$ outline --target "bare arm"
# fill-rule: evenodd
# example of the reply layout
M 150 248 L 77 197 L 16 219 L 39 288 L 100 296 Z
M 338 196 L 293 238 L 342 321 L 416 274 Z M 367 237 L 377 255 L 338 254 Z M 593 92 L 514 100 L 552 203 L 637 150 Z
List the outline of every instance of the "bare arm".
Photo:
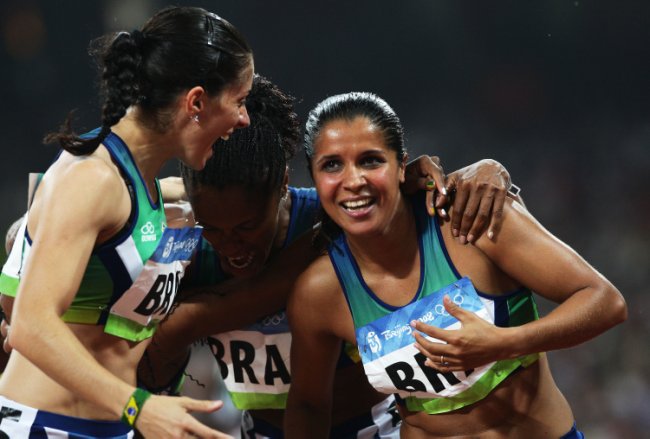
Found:
M 288 316 L 292 333 L 291 357 L 292 379 L 285 415 L 285 434 L 287 438 L 329 438 L 333 383 L 337 359 L 340 352 L 341 338 L 337 337 L 332 329 L 337 318 L 344 319 L 340 302 L 332 299 L 344 298 L 338 287 L 338 282 L 326 256 L 317 261 L 298 280 L 290 298 L 288 308 Z
M 211 335 L 241 328 L 285 307 L 289 293 L 296 279 L 317 255 L 312 245 L 312 232 L 307 232 L 269 262 L 262 272 L 250 279 L 233 280 L 216 285 L 196 288 L 183 291 L 183 300 L 173 312 L 160 325 L 152 343 L 147 350 L 147 363 L 140 366 L 140 378 L 152 388 L 165 386 L 187 358 L 189 346 L 196 341 Z
M 164 202 L 168 202 L 172 203 L 182 201 L 187 201 L 188 199 L 187 195 L 185 191 L 184 185 L 181 177 L 167 177 L 159 180 L 159 182 Z
M 434 337 L 447 341 L 448 345 L 432 343 L 416 335 L 417 342 L 433 363 L 443 354 L 451 370 L 459 370 L 476 366 L 500 359 L 513 358 L 527 354 L 571 347 L 589 340 L 626 319 L 627 313 L 625 301 L 617 289 L 572 249 L 548 232 L 520 205 L 508 201 L 504 214 L 503 228 L 499 239 L 495 242 L 485 239 L 477 241 L 477 246 L 509 276 L 544 297 L 559 304 L 552 312 L 536 321 L 512 328 L 498 328 L 455 306 L 447 300 L 445 304 L 446 308 L 463 323 L 463 327 L 456 331 L 446 331 L 418 323 L 416 328 Z
M 111 191 L 115 193 L 115 176 L 95 160 L 74 162 L 68 171 L 52 175 L 48 184 L 42 184 L 32 210 L 37 213 L 30 222 L 33 245 L 13 308 L 12 327 L 9 335 L 10 345 L 60 384 L 78 394 L 83 398 L 114 413 L 116 418 L 120 417 L 124 402 L 128 400 L 133 388 L 115 377 L 102 367 L 89 353 L 60 318 L 70 304 L 79 286 L 85 267 L 99 234 L 104 230 L 119 224 L 118 209 L 111 209 L 108 205 L 118 205 L 120 200 L 117 195 L 108 195 Z M 75 365 L 85 365 L 75 372 Z M 76 200 L 88 200 L 82 204 Z
M 81 398 L 113 414 L 118 420 L 126 403 L 134 390 L 134 386 L 118 378 L 98 363 L 65 323 L 60 318 L 70 305 L 78 288 L 91 252 L 100 236 L 110 236 L 120 228 L 125 218 L 119 206 L 124 201 L 121 178 L 97 158 L 69 159 L 66 168 L 52 171 L 41 184 L 33 205 L 30 223 L 33 244 L 14 306 L 9 340 L 14 349 L 58 383 Z M 211 437 L 224 437 L 202 425 L 186 412 L 192 409 L 211 411 L 219 407 L 220 403 L 195 401 L 187 398 L 182 401 L 152 397 L 145 405 L 138 419 L 138 428 L 155 437 L 166 437 L 188 431 Z

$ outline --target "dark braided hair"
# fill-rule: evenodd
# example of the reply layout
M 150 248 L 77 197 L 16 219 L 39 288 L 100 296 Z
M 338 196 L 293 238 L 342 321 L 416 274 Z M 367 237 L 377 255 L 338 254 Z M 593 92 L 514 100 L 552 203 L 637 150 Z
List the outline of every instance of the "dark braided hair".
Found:
M 315 108 L 310 111 L 306 124 L 304 138 L 304 148 L 310 173 L 313 178 L 312 159 L 314 152 L 314 144 L 317 140 L 323 127 L 328 123 L 337 120 L 352 121 L 358 117 L 363 117 L 369 119 L 370 123 L 379 129 L 383 135 L 386 146 L 395 152 L 399 163 L 403 160 L 407 153 L 404 140 L 404 131 L 400 119 L 387 102 L 375 94 L 367 92 L 350 92 L 329 97 L 319 103 Z M 341 233 L 341 229 L 329 217 L 321 206 L 319 215 L 321 222 L 319 234 L 315 241 L 321 247 Z
M 197 171 L 181 163 L 180 169 L 186 191 L 189 196 L 202 186 L 208 186 L 220 189 L 235 185 L 259 193 L 270 193 L 281 188 L 288 161 L 293 157 L 300 139 L 300 131 L 299 122 L 293 106 L 294 98 L 286 94 L 270 81 L 259 75 L 255 75 L 251 91 L 246 100 L 246 105 L 250 120 L 250 126 L 235 131 L 226 142 L 220 138 L 213 146 L 213 154 L 202 170 Z
M 168 7 L 158 12 L 139 30 L 108 35 L 94 40 L 91 44 L 90 52 L 97 59 L 101 72 L 101 87 L 103 98 L 101 132 L 95 137 L 79 136 L 72 131 L 69 115 L 60 131 L 46 136 L 45 143 L 58 141 L 63 149 L 75 155 L 85 155 L 94 152 L 114 125 L 123 117 L 130 106 L 139 105 L 143 123 L 152 130 L 163 132 L 167 129 L 173 115 L 170 108 L 180 92 L 196 86 L 203 86 L 209 95 L 215 96 L 228 86 L 236 83 L 245 69 L 251 64 L 252 52 L 247 42 L 234 26 L 217 16 L 201 8 L 191 7 Z

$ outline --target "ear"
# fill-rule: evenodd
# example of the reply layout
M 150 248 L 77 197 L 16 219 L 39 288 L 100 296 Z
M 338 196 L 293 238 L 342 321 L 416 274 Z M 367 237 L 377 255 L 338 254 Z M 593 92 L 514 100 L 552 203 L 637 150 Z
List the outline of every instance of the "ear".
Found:
M 404 152 L 401 162 L 399 165 L 399 179 L 400 183 L 404 183 L 405 181 L 405 172 L 406 166 L 408 162 L 408 153 Z
M 187 114 L 189 119 L 200 114 L 203 109 L 205 105 L 204 101 L 207 95 L 204 88 L 200 86 L 195 86 L 188 91 L 185 96 L 184 101 L 183 109 Z

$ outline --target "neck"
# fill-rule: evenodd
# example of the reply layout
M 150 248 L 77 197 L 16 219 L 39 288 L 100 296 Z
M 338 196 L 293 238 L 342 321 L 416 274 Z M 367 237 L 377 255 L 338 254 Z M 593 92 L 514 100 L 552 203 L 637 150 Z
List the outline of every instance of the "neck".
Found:
M 349 247 L 362 270 L 378 270 L 394 272 L 411 267 L 413 262 L 413 258 L 419 256 L 417 233 L 415 219 L 410 202 L 402 197 L 395 215 L 387 229 L 373 236 L 354 236 L 346 235 Z
M 112 131 L 124 141 L 130 151 L 139 170 L 151 194 L 155 195 L 155 187 L 154 180 L 159 174 L 164 164 L 173 157 L 172 149 L 170 145 L 170 140 L 165 134 L 158 133 L 146 128 L 135 119 L 134 111 L 129 111 L 117 124 L 112 127 Z

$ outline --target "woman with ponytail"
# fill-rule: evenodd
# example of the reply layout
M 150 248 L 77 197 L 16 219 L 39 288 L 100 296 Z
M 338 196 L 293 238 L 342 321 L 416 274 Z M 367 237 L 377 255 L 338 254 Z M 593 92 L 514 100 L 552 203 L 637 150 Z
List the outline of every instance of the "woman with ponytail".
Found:
M 200 8 L 170 7 L 155 14 L 142 29 L 103 37 L 92 47 L 99 61 L 104 99 L 100 128 L 85 134 L 73 133 L 69 118 L 62 130 L 46 137 L 47 142 L 57 141 L 63 150 L 42 178 L 0 279 L 0 293 L 16 299 L 11 311 L 11 300 L 2 300 L 11 321 L 9 343 L 15 348 L 0 381 L 0 437 L 74 437 L 131 438 L 135 426 L 145 437 L 170 438 L 194 436 L 216 438 L 225 436 L 197 422 L 188 411 L 216 411 L 222 403 L 152 395 L 136 386 L 136 367 L 158 324 L 171 307 L 181 277 L 199 238 L 194 228 L 167 229 L 157 175 L 166 161 L 176 158 L 195 170 L 203 169 L 217 138 L 228 138 L 233 131 L 250 123 L 244 103 L 253 79 L 253 55 L 246 41 L 230 23 Z

